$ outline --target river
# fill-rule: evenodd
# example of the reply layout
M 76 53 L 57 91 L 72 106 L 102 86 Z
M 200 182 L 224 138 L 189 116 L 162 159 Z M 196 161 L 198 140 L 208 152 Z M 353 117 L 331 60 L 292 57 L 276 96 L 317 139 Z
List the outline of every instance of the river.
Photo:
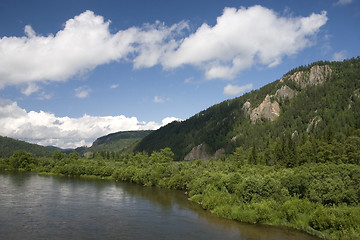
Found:
M 209 239 L 272 240 L 293 240 L 297 239 L 316 240 L 316 238 L 303 233 L 283 228 L 246 224 L 219 218 L 204 210 L 198 205 L 187 200 L 183 192 L 149 187 L 143 187 L 135 184 L 114 182 L 106 180 L 45 176 L 29 173 L 10 173 L 0 173 L 0 239 L 7 239 L 144 239 Z

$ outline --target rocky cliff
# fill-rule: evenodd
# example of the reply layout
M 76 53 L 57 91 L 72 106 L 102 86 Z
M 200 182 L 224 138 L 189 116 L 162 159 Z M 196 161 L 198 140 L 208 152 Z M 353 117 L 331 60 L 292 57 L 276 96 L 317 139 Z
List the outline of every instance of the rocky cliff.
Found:
M 332 72 L 331 68 L 327 65 L 321 66 L 316 65 L 312 67 L 311 67 L 310 71 L 299 71 L 291 75 L 289 78 L 294 82 L 302 89 L 308 86 L 312 86 L 317 85 L 322 83 L 331 76 Z
M 276 101 L 271 102 L 271 97 L 274 95 L 266 95 L 266 96 L 262 103 L 257 107 L 253 109 L 251 109 L 251 104 L 248 100 L 243 106 L 243 110 L 246 116 L 250 117 L 252 123 L 256 123 L 257 120 L 262 119 L 267 119 L 271 121 L 275 120 L 279 115 L 280 113 L 280 107 L 278 102 Z
M 287 99 L 289 100 L 296 96 L 297 91 L 292 89 L 288 85 L 284 85 L 279 89 L 278 89 L 274 95 L 267 94 L 265 98 L 262 103 L 258 106 L 254 108 L 251 107 L 251 103 L 248 99 L 242 107 L 242 109 L 245 115 L 250 118 L 251 122 L 254 124 L 259 120 L 265 119 L 267 120 L 274 121 L 280 114 L 280 107 L 279 103 Z M 300 71 L 296 72 L 279 80 L 282 84 L 286 80 L 290 80 L 293 82 L 301 89 L 305 88 L 305 87 L 317 85 L 322 83 L 330 77 L 332 73 L 331 67 L 327 65 L 321 66 L 315 65 L 308 71 Z

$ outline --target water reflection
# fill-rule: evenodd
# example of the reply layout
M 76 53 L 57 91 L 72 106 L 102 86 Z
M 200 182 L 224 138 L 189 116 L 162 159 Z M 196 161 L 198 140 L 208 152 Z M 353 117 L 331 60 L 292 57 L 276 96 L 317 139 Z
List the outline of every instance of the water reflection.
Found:
M 39 176 L 34 174 L 13 174 L 0 174 L 0 217 L 0 231 L 2 239 L 156 239 L 242 239 L 246 240 L 255 239 L 303 239 L 312 240 L 317 239 L 307 235 L 286 229 L 254 225 L 243 224 L 219 218 L 200 208 L 197 204 L 190 202 L 182 192 L 140 186 L 132 184 L 86 179 Z

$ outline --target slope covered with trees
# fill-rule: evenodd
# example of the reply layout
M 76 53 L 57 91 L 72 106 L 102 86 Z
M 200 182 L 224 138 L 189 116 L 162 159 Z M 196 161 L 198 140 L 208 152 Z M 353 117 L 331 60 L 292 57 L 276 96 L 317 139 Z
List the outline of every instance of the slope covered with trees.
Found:
M 182 190 L 188 194 L 189 199 L 200 204 L 203 208 L 223 217 L 243 222 L 285 226 L 301 230 L 326 239 L 360 239 L 360 57 L 342 62 L 319 62 L 292 70 L 281 79 L 238 98 L 220 103 L 182 122 L 174 122 L 146 136 L 137 146 L 137 152 L 103 152 L 90 158 L 81 158 L 77 152 L 66 154 L 56 150 L 51 157 L 37 157 L 25 151 L 18 151 L 7 158 L 0 158 L 0 170 L 19 170 L 34 171 L 45 174 L 54 174 L 68 176 L 87 176 L 132 182 L 148 186 L 156 186 Z M 209 152 L 208 159 L 187 161 L 173 161 L 182 159 L 195 149 Z M 220 149 L 225 153 L 216 158 L 210 156 Z
M 134 142 L 138 141 L 146 136 L 152 132 L 152 130 L 145 130 L 143 131 L 122 131 L 114 133 L 109 134 L 105 136 L 99 138 L 94 141 L 92 145 L 88 150 L 93 152 L 108 151 L 118 151 L 127 147 L 131 146 Z
M 340 62 L 318 62 L 305 66 L 298 67 L 285 74 L 283 78 L 254 91 L 247 93 L 240 97 L 217 104 L 201 112 L 182 122 L 174 122 L 155 131 L 148 135 L 134 149 L 139 152 L 144 151 L 150 152 L 169 147 L 173 150 L 176 160 L 183 160 L 192 149 L 202 144 L 210 156 L 220 149 L 227 154 L 233 153 L 240 146 L 246 153 L 251 149 L 260 157 L 268 156 L 267 152 L 276 150 L 273 148 L 306 148 L 307 141 L 316 141 L 320 145 L 332 142 L 348 146 L 349 148 L 356 147 L 358 143 L 360 119 L 360 57 Z M 278 116 L 273 118 L 262 115 L 260 111 L 273 110 L 278 106 Z M 280 159 L 271 159 L 261 159 L 271 164 Z M 286 89 L 288 93 L 281 93 L 281 89 Z M 287 96 L 293 91 L 293 97 Z M 315 76 L 311 80 L 311 73 Z
M 55 149 L 53 149 L 34 144 L 32 144 L 22 141 L 13 139 L 8 137 L 4 137 L 0 136 L 0 157 L 9 157 L 15 152 L 19 150 L 23 150 L 27 152 L 31 153 L 36 156 L 51 156 Z

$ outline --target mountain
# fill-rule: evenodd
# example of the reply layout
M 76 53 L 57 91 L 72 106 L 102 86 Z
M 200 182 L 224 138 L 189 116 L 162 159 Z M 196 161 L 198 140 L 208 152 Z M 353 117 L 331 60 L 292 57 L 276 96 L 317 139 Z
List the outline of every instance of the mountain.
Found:
M 15 151 L 22 150 L 31 153 L 36 156 L 51 156 L 51 154 L 57 149 L 42 146 L 35 144 L 28 143 L 24 141 L 16 140 L 8 137 L 4 137 L 0 136 L 0 157 L 10 157 Z
M 126 131 L 113 133 L 99 138 L 95 140 L 90 148 L 84 147 L 79 147 L 75 149 L 62 149 L 57 147 L 51 146 L 44 147 L 36 144 L 32 144 L 24 141 L 12 139 L 12 138 L 0 136 L 0 157 L 10 157 L 15 151 L 22 150 L 31 153 L 36 156 L 51 156 L 54 151 L 59 151 L 63 153 L 69 154 L 75 151 L 82 155 L 87 154 L 104 151 L 106 152 L 119 151 L 132 146 L 135 143 L 152 132 L 152 130 L 146 130 L 142 131 Z
M 234 99 L 224 101 L 201 112 L 184 121 L 171 123 L 151 133 L 141 140 L 134 149 L 138 152 L 145 151 L 150 153 L 169 146 L 174 153 L 175 160 L 206 159 L 232 153 L 241 146 L 244 151 L 256 150 L 263 153 L 269 146 L 281 141 L 291 143 L 292 140 L 304 141 L 310 138 L 325 138 L 330 135 L 340 140 L 344 139 L 355 131 L 360 128 L 360 58 L 358 57 L 340 62 L 329 62 L 319 61 L 306 66 L 301 66 L 290 71 L 281 78 L 257 90 L 252 91 Z
M 142 131 L 122 131 L 110 134 L 99 138 L 94 141 L 91 147 L 86 149 L 84 153 L 105 151 L 107 152 L 118 151 L 131 146 L 133 144 L 146 136 L 152 132 L 152 130 L 146 130 Z

